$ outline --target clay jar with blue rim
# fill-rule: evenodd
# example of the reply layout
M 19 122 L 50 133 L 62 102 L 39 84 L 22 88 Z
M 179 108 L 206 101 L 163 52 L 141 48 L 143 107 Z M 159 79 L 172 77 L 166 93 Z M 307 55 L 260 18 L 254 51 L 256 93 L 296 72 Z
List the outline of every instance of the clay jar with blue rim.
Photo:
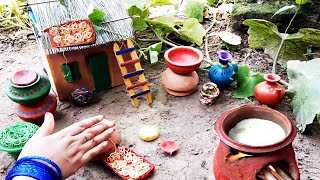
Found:
M 232 56 L 229 52 L 225 51 L 218 51 L 217 55 L 219 60 L 219 63 L 216 63 L 210 68 L 209 73 L 209 77 L 210 81 L 216 84 L 220 90 L 226 89 L 229 86 L 234 82 L 234 77 L 238 70 L 238 66 L 235 62 Z

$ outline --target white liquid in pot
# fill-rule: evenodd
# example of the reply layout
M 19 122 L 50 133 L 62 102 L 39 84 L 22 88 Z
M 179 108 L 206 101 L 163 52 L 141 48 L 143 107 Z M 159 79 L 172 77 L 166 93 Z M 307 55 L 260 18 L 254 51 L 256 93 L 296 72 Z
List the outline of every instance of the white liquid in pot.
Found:
M 232 139 L 240 143 L 253 146 L 264 146 L 273 144 L 282 140 L 285 136 L 285 131 L 277 124 L 271 121 L 262 119 L 253 118 L 249 118 L 241 121 L 234 127 L 229 131 L 228 136 Z

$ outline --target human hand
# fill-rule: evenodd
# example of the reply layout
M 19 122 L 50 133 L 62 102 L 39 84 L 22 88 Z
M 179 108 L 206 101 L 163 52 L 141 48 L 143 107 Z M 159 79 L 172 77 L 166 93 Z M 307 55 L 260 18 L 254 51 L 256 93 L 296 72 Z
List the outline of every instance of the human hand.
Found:
M 46 113 L 44 122 L 37 132 L 34 135 L 25 145 L 18 159 L 27 156 L 41 156 L 51 160 L 59 166 L 62 172 L 63 177 L 66 178 L 74 173 L 97 155 L 108 152 L 107 144 L 110 136 L 115 130 L 115 123 L 107 120 L 101 115 L 89 118 L 74 124 L 56 133 L 52 134 L 54 127 L 54 116 L 50 113 Z

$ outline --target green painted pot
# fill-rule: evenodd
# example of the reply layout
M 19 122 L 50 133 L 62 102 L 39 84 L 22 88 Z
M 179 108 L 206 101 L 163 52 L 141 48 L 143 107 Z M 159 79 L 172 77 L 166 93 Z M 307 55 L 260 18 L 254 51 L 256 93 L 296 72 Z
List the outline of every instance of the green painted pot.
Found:
M 0 132 L 0 150 L 9 153 L 12 157 L 17 158 L 22 150 L 27 141 L 32 137 L 39 128 L 40 127 L 36 125 L 31 123 L 25 122 L 18 122 L 20 123 L 13 124 L 8 126 Z
M 22 86 L 20 87 L 13 84 L 11 80 L 10 79 L 9 84 L 6 93 L 9 98 L 14 102 L 19 103 L 17 104 L 27 105 L 25 106 L 36 104 L 40 102 L 45 99 L 48 94 L 49 94 L 51 86 L 49 81 L 48 79 L 44 77 L 39 75 L 39 79 L 34 85 L 28 86 Z

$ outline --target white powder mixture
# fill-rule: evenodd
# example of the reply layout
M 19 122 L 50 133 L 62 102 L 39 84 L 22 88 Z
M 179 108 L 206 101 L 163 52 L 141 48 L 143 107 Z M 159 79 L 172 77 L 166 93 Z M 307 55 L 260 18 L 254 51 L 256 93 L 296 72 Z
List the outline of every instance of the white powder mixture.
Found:
M 273 144 L 282 140 L 285 136 L 285 131 L 277 124 L 271 121 L 262 119 L 253 118 L 249 118 L 241 121 L 234 127 L 230 130 L 228 136 L 232 139 L 243 144 L 254 146 L 264 146 Z

